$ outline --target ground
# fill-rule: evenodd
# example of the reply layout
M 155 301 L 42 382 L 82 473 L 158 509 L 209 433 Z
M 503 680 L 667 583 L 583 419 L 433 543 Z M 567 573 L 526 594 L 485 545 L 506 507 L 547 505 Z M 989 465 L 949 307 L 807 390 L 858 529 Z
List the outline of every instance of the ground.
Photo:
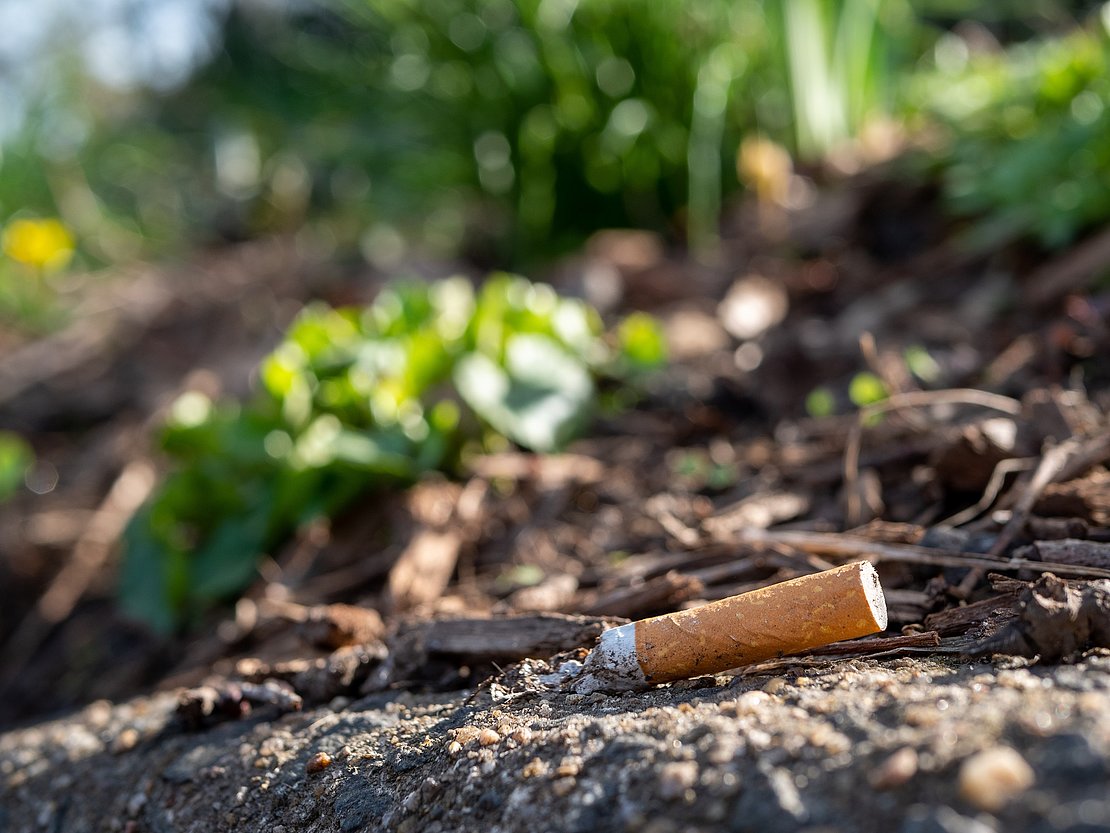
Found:
M 993 830 L 1090 831 L 1110 829 L 1110 655 L 1099 655 L 1077 665 L 1052 667 L 912 658 L 804 664 L 767 673 L 709 678 L 638 694 L 588 695 L 527 691 L 440 695 L 388 694 L 277 717 L 263 715 L 189 734 L 172 722 L 173 696 L 145 697 L 117 707 L 96 701 L 72 718 L 9 734 L 0 741 L 0 770 L 7 785 L 0 806 L 0 829 L 14 833 L 42 830 L 215 831 L 547 831 L 878 831 L 968 833 Z

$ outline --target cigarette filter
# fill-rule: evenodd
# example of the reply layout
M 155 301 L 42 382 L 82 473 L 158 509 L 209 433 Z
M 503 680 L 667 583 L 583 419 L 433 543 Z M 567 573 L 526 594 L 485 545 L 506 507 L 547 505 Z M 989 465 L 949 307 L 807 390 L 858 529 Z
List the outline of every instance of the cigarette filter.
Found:
M 887 623 L 887 608 L 880 583 L 872 564 L 859 562 L 781 583 L 688 610 L 633 622 L 604 632 L 583 665 L 573 685 L 581 693 L 641 688 L 658 683 L 713 673 L 885 630 Z

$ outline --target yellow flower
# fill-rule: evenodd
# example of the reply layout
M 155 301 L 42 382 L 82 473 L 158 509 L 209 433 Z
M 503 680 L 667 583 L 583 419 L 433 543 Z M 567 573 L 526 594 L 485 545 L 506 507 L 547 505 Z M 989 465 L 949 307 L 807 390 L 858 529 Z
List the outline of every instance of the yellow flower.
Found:
M 19 219 L 11 222 L 4 231 L 0 243 L 5 254 L 14 260 L 41 270 L 54 271 L 65 267 L 71 259 L 74 252 L 74 240 L 65 226 L 58 219 Z

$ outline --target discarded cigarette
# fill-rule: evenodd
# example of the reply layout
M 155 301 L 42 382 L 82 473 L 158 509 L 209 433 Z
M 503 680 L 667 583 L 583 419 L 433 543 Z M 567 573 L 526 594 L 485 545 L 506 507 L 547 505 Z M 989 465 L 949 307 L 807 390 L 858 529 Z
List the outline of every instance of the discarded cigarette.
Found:
M 560 668 L 560 676 L 574 675 L 570 685 L 579 693 L 637 689 L 663 682 L 714 673 L 884 630 L 887 624 L 887 609 L 880 582 L 872 565 L 864 561 L 809 575 L 691 609 L 631 623 L 605 631 L 583 664 Z

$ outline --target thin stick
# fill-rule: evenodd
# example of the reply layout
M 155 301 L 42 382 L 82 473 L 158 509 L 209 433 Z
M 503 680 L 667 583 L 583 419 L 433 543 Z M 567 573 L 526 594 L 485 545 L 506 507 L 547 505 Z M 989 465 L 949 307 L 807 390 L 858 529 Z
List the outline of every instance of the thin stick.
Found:
M 868 637 L 839 642 L 802 652 L 796 656 L 861 656 L 898 649 L 912 647 L 935 647 L 940 645 L 940 638 L 938 632 L 930 630 L 925 632 L 887 637 Z
M 982 497 L 977 503 L 957 513 L 942 521 L 942 525 L 955 527 L 971 521 L 989 509 L 998 497 L 1005 483 L 1006 475 L 1016 472 L 1030 470 L 1037 461 L 1037 458 L 1008 458 L 1001 461 L 995 466 Z
M 865 331 L 860 334 L 859 341 L 860 350 L 866 363 L 874 374 L 881 379 L 891 393 L 899 395 L 912 390 L 910 376 L 903 361 L 893 360 L 889 354 L 885 356 L 880 353 L 874 336 L 870 331 Z
M 8 642 L 7 655 L 0 678 L 10 680 L 35 653 L 56 624 L 68 617 L 113 551 L 130 518 L 148 497 L 156 481 L 154 468 L 147 459 L 129 463 L 118 476 L 73 548 L 70 558 L 54 578 L 33 609 L 24 617 Z
M 1021 403 L 1012 398 L 973 389 L 951 389 L 938 391 L 913 391 L 893 395 L 882 401 L 860 409 L 849 434 L 844 453 L 844 481 L 847 498 L 847 513 L 849 526 L 859 525 L 861 514 L 856 486 L 859 476 L 859 462 L 863 428 L 866 422 L 875 416 L 903 408 L 951 404 L 963 404 L 980 406 L 1016 416 L 1021 413 Z
M 980 554 L 907 545 L 878 543 L 864 538 L 836 533 L 818 533 L 798 531 L 743 530 L 738 537 L 741 543 L 766 546 L 785 544 L 820 555 L 849 559 L 861 558 L 874 562 L 884 561 L 946 567 L 981 568 L 985 570 L 1014 571 L 1025 569 L 1079 577 L 1110 578 L 1110 570 L 1105 569 L 1017 558 L 998 560 Z

